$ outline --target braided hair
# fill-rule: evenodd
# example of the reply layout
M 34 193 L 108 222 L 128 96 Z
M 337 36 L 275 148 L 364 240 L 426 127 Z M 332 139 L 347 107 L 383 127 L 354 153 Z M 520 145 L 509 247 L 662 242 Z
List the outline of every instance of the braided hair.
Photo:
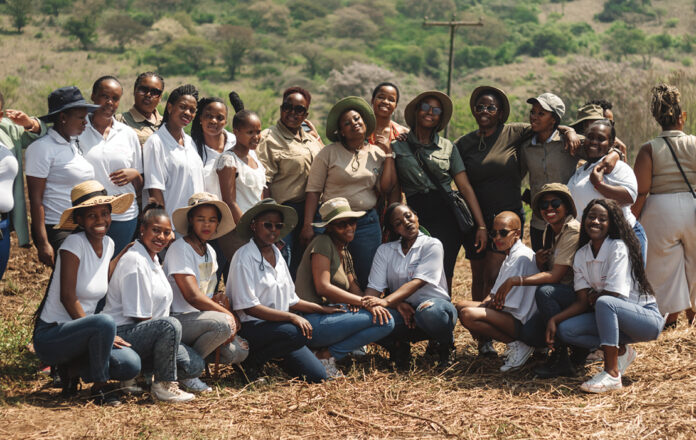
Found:
M 652 89 L 652 97 L 650 106 L 652 115 L 662 128 L 673 126 L 677 123 L 682 113 L 682 109 L 680 103 L 681 94 L 676 86 L 672 86 L 664 83 L 661 83 Z
M 212 103 L 221 103 L 225 108 L 227 113 L 228 108 L 221 98 L 214 97 L 207 97 L 199 100 L 197 104 L 197 112 L 192 122 L 190 135 L 196 145 L 197 151 L 204 164 L 207 159 L 207 152 L 205 146 L 205 142 L 202 124 L 201 121 L 201 117 L 205 108 Z
M 175 105 L 181 97 L 188 95 L 192 96 L 198 102 L 198 92 L 194 85 L 188 84 L 178 87 L 172 91 L 167 100 L 163 117 L 163 124 L 168 122 L 169 117 L 169 113 L 167 108 L 170 104 Z
M 159 80 L 162 84 L 162 88 L 164 88 L 165 84 L 164 80 L 161 75 L 157 73 L 152 71 L 148 71 L 140 74 L 136 78 L 134 86 L 134 90 L 137 89 L 141 82 L 146 78 L 150 77 L 154 77 Z

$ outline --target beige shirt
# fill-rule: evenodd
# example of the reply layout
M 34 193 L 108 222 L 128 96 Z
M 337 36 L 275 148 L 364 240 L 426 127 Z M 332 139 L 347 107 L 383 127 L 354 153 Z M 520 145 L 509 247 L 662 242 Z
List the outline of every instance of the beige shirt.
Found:
M 317 192 L 322 194 L 320 201 L 324 202 L 336 197 L 345 197 L 353 210 L 370 210 L 377 204 L 377 194 L 376 187 L 386 155 L 383 150 L 376 146 L 368 143 L 354 153 L 349 152 L 341 143 L 335 142 L 323 148 L 316 157 L 312 165 L 306 189 L 307 192 Z
M 553 240 L 550 254 L 547 266 L 544 270 L 551 271 L 554 265 L 560 265 L 569 266 L 571 269 L 567 271 L 560 283 L 572 286 L 574 274 L 572 269 L 574 258 L 578 245 L 580 233 L 580 224 L 572 215 L 568 215 L 559 235 L 554 235 L 552 228 L 548 224 L 544 233 L 543 242 L 545 243 L 551 239 Z
M 150 119 L 148 119 L 143 115 L 133 106 L 129 111 L 116 116 L 116 120 L 125 124 L 132 128 L 137 134 L 141 146 L 143 146 L 149 137 L 157 131 L 161 125 L 163 117 L 158 112 L 156 109 Z
M 322 147 L 319 140 L 301 130 L 294 135 L 282 122 L 278 121 L 276 125 L 264 130 L 261 135 L 261 140 L 257 149 L 257 154 L 266 171 L 266 178 L 271 197 L 279 203 L 294 202 L 302 202 L 305 198 L 307 181 L 312 163 Z
M 669 137 L 676 155 L 692 187 L 696 189 L 696 136 L 688 135 L 678 130 L 668 130 L 661 133 L 657 138 L 650 141 L 652 149 L 653 175 L 650 193 L 657 194 L 687 192 L 688 188 L 664 138 Z

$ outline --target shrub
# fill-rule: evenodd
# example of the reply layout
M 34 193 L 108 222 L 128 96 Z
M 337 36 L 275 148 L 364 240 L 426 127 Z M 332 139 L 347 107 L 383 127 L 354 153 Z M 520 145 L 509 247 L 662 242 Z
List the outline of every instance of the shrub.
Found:
M 676 28 L 679 22 L 679 19 L 677 18 L 669 18 L 665 23 L 665 28 Z
M 91 47 L 96 36 L 96 21 L 94 17 L 87 15 L 82 16 L 71 16 L 63 26 L 64 31 L 70 36 L 76 38 L 80 43 L 82 49 L 86 50 Z
M 74 0 L 41 0 L 41 12 L 54 16 L 58 16 L 61 11 L 72 5 Z

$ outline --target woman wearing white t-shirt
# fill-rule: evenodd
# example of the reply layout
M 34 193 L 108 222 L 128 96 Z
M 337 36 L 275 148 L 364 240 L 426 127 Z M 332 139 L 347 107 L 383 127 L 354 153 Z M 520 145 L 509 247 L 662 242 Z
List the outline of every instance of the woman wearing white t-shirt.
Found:
M 119 257 L 112 260 L 114 250 L 113 241 L 106 235 L 111 222 L 111 213 L 124 213 L 133 202 L 133 195 L 108 196 L 99 182 L 88 181 L 74 187 L 71 192 L 72 206 L 62 214 L 58 226 L 66 230 L 77 230 L 67 237 L 60 248 L 55 267 L 44 298 L 37 311 L 33 338 L 34 348 L 39 358 L 46 364 L 57 365 L 63 386 L 63 395 L 67 397 L 76 394 L 80 375 L 86 381 L 95 383 L 91 393 L 100 404 L 120 404 L 113 394 L 104 394 L 103 387 L 108 379 L 128 380 L 134 378 L 140 371 L 140 359 L 127 342 L 116 335 L 116 325 L 110 316 L 95 313 L 98 303 L 107 293 L 108 282 Z M 82 363 L 85 357 L 89 360 L 86 365 Z
M 30 145 L 25 152 L 25 166 L 30 206 L 32 236 L 41 262 L 52 267 L 55 261 L 55 255 L 62 242 L 70 232 L 54 228 L 63 212 L 71 207 L 70 191 L 75 185 L 95 178 L 93 166 L 83 157 L 76 139 L 83 131 L 87 122 L 87 114 L 96 110 L 99 106 L 88 104 L 76 86 L 59 88 L 48 96 L 49 113 L 39 118 L 43 121 L 53 123 L 47 134 Z
M 653 290 L 646 277 L 639 243 L 616 202 L 604 199 L 596 199 L 589 202 L 582 215 L 580 239 L 574 261 L 574 287 L 578 298 L 573 304 L 550 319 L 547 325 L 546 342 L 551 346 L 557 337 L 566 344 L 587 348 L 600 347 L 604 354 L 604 369 L 580 386 L 581 391 L 599 393 L 622 388 L 621 376 L 636 357 L 636 351 L 628 344 L 658 339 L 664 324 L 655 300 Z
M 164 207 L 170 218 L 175 209 L 186 206 L 188 200 L 193 194 L 204 191 L 204 178 L 203 163 L 190 136 L 184 132 L 184 128 L 191 123 L 196 114 L 198 93 L 195 87 L 191 85 L 182 85 L 172 91 L 167 101 L 162 126 L 147 141 L 143 147 L 145 187 L 148 191 L 150 199 Z
M 0 280 L 2 279 L 9 259 L 10 249 L 10 221 L 9 212 L 14 208 L 13 189 L 13 184 L 18 172 L 18 162 L 12 152 L 4 145 L 0 142 L 0 213 L 1 217 L 0 226 Z
M 230 310 L 214 299 L 217 292 L 217 272 L 216 253 L 208 241 L 233 230 L 235 224 L 227 205 L 210 193 L 198 193 L 189 198 L 189 206 L 177 209 L 174 213 L 173 221 L 175 228 L 182 236 L 170 246 L 164 261 L 164 269 L 173 290 L 172 315 L 180 321 L 182 326 L 182 343 L 193 348 L 204 360 L 220 346 L 220 362 L 237 365 L 247 357 L 248 347 L 245 342 L 234 336 L 239 328 L 238 319 Z M 188 389 L 200 392 L 211 391 L 209 387 L 199 379 L 195 378 L 180 382 Z
M 103 76 L 96 80 L 93 86 L 91 100 L 101 107 L 88 117 L 88 122 L 84 132 L 77 139 L 87 161 L 94 167 L 95 177 L 107 190 L 108 194 L 113 195 L 130 193 L 135 196 L 141 191 L 143 184 L 142 150 L 137 135 L 134 130 L 114 118 L 123 92 L 122 86 L 114 76 Z M 108 234 L 114 241 L 116 255 L 133 239 L 137 223 L 138 209 L 136 202 L 125 213 L 113 216 L 111 227 Z

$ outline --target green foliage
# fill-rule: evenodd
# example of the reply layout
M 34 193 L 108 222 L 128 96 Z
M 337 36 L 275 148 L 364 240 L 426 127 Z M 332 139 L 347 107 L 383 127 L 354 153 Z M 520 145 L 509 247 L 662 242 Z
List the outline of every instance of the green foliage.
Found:
M 679 22 L 679 19 L 677 18 L 670 18 L 664 23 L 665 28 L 676 28 Z
M 33 9 L 34 4 L 32 0 L 6 0 L 6 10 L 12 19 L 12 23 L 17 32 L 21 33 L 23 28 L 28 24 L 29 16 Z
M 160 49 L 151 49 L 146 55 L 145 60 L 157 66 L 157 70 L 164 75 L 194 75 L 213 64 L 215 59 L 215 51 L 210 42 L 201 36 L 187 35 L 170 42 Z
M 134 19 L 125 12 L 114 12 L 107 13 L 103 18 L 100 29 L 109 36 L 112 41 L 116 42 L 119 49 L 122 53 L 124 51 L 126 44 L 140 40 L 147 29 L 147 27 Z
M 318 18 L 322 18 L 339 6 L 340 2 L 329 2 L 327 1 L 319 2 L 312 0 L 297 0 L 288 3 L 288 7 L 292 18 L 297 21 L 307 21 Z
M 244 62 L 244 57 L 254 43 L 254 33 L 251 28 L 242 26 L 224 25 L 218 29 L 218 40 L 221 47 L 221 56 L 228 73 L 230 79 L 235 79 L 237 73 Z
M 20 77 L 11 75 L 6 77 L 0 81 L 0 92 L 2 92 L 4 99 L 4 108 L 8 108 L 14 104 L 19 95 Z
M 594 17 L 601 22 L 612 22 L 621 19 L 627 14 L 639 14 L 651 17 L 655 15 L 655 13 L 650 6 L 650 0 L 607 0 L 604 4 L 603 10 Z
M 92 45 L 96 37 L 96 33 L 97 23 L 93 16 L 85 15 L 83 16 L 73 16 L 68 19 L 63 26 L 64 31 L 70 36 L 76 38 L 80 43 L 82 49 L 89 49 Z
M 74 0 L 41 0 L 41 10 L 43 13 L 58 17 L 59 13 L 65 10 L 73 4 Z
M 640 29 L 628 25 L 621 21 L 616 21 L 610 28 L 606 34 L 607 47 L 610 53 L 614 55 L 619 62 L 626 56 L 640 53 L 645 47 L 646 38 L 644 32 Z
M 536 57 L 550 55 L 562 56 L 564 55 L 577 52 L 579 48 L 578 43 L 573 35 L 569 30 L 567 26 L 555 25 L 547 25 L 545 26 L 536 28 L 527 40 L 522 42 L 518 49 L 518 53 L 523 54 L 528 54 Z

